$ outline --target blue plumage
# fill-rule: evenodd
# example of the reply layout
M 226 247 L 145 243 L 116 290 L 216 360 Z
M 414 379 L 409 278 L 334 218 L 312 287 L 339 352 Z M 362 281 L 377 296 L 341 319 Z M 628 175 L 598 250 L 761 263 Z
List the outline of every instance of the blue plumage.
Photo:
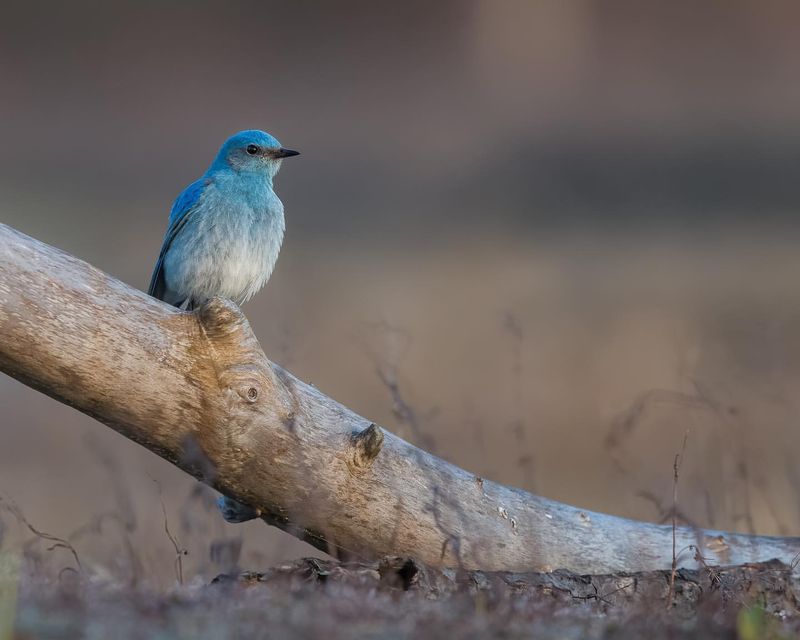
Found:
M 250 130 L 238 133 L 225 142 L 211 166 L 201 178 L 187 187 L 177 198 L 170 213 L 168 227 L 151 280 L 148 292 L 155 297 L 182 308 L 193 308 L 212 296 L 226 297 L 241 305 L 253 296 L 269 279 L 278 256 L 285 229 L 283 206 L 273 189 L 273 180 L 284 158 L 298 154 L 294 151 L 283 148 L 275 138 L 262 131 Z

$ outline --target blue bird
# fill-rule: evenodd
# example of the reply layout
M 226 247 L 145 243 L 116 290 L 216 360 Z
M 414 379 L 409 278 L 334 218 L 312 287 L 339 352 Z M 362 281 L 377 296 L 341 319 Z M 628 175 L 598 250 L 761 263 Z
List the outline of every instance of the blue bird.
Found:
M 268 281 L 277 260 L 285 231 L 284 208 L 273 188 L 273 180 L 280 168 L 283 159 L 300 153 L 284 147 L 270 134 L 256 130 L 238 132 L 224 143 L 210 167 L 202 177 L 190 185 L 178 196 L 171 210 L 167 230 L 148 290 L 150 295 L 182 309 L 193 309 L 211 297 L 218 296 L 230 299 L 240 305 L 250 299 Z
M 247 301 L 268 281 L 278 257 L 285 230 L 284 207 L 273 188 L 273 180 L 285 158 L 300 154 L 296 151 L 283 148 L 276 138 L 262 131 L 248 130 L 237 133 L 224 143 L 210 167 L 201 178 L 187 187 L 178 197 L 172 207 L 167 230 L 148 290 L 150 295 L 182 309 L 193 309 L 211 297 L 220 296 L 230 299 L 240 305 Z M 225 519 L 231 522 L 241 522 L 258 517 L 258 513 L 250 507 L 222 495 L 217 502 Z

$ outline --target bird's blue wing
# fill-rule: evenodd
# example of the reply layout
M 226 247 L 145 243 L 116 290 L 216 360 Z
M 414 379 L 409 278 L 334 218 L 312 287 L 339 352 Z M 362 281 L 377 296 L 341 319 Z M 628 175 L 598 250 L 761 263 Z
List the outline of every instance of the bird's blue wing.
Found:
M 166 288 L 164 273 L 164 258 L 174 239 L 183 227 L 196 208 L 201 195 L 210 182 L 209 178 L 204 177 L 188 186 L 178 197 L 173 205 L 170 214 L 168 226 L 158 259 L 153 272 L 148 290 L 148 294 L 163 301 Z

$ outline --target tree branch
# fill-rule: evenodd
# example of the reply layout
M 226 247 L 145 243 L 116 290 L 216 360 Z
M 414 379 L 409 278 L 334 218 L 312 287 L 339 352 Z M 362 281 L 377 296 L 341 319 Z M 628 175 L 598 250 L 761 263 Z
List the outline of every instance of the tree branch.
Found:
M 338 557 L 372 559 L 386 555 L 410 555 L 432 566 L 459 566 L 471 569 L 548 571 L 560 567 L 584 574 L 669 569 L 672 563 L 672 527 L 639 522 L 582 510 L 477 477 L 410 444 L 371 423 L 267 360 L 240 309 L 227 300 L 213 299 L 195 313 L 180 312 L 120 282 L 84 262 L 0 224 L 0 370 L 102 422 L 231 497 L 253 508 L 267 521 Z M 701 558 L 678 558 L 682 566 L 741 563 L 779 559 L 789 565 L 800 550 L 800 538 L 773 538 L 678 527 L 675 540 L 678 548 L 698 547 Z

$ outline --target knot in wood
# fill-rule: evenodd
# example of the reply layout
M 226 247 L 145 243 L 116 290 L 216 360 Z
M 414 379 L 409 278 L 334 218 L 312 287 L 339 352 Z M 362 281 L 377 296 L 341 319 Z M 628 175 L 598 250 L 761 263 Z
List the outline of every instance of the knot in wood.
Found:
M 365 469 L 371 466 L 375 459 L 381 451 L 384 440 L 383 431 L 373 423 L 372 423 L 365 429 L 356 433 L 351 436 L 351 454 L 350 459 L 351 467 L 355 469 Z
M 219 297 L 213 297 L 203 303 L 197 311 L 197 317 L 210 337 L 215 338 L 226 336 L 239 330 L 246 320 L 240 309 L 233 301 Z
M 218 381 L 220 386 L 235 393 L 244 401 L 249 404 L 254 404 L 260 401 L 270 388 L 270 383 L 256 364 L 246 362 L 227 367 L 218 372 Z
M 243 400 L 249 404 L 254 404 L 258 401 L 262 394 L 262 389 L 260 384 L 254 380 L 245 380 L 238 384 L 236 389 L 238 394 Z

